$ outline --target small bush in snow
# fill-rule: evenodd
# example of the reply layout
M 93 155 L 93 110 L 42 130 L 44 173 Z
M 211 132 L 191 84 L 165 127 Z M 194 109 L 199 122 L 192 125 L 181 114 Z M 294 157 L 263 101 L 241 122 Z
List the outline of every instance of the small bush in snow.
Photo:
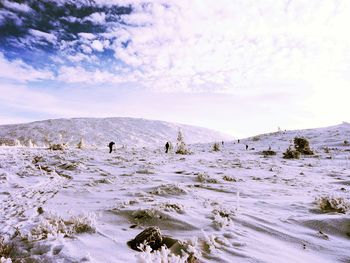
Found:
M 187 148 L 186 144 L 185 144 L 183 135 L 182 134 L 180 130 L 178 133 L 177 141 L 177 145 L 176 154 L 181 154 L 185 155 L 190 154 L 190 152 Z
M 3 237 L 0 237 L 0 263 L 11 263 L 10 255 L 13 249 L 13 246 L 7 243 Z
M 344 214 L 350 211 L 350 202 L 342 197 L 330 196 L 324 196 L 317 199 L 316 200 L 316 201 L 318 205 L 321 210 L 322 211 L 327 213 L 328 212 L 333 212 L 344 213 Z
M 308 155 L 312 155 L 314 154 L 313 152 L 310 148 L 309 143 L 307 139 L 302 137 L 295 137 L 294 140 L 294 146 L 296 150 L 302 154 Z
M 283 158 L 286 159 L 299 159 L 300 157 L 300 152 L 296 150 L 291 149 L 291 147 L 290 147 L 286 150 L 287 151 L 283 153 Z
M 218 143 L 214 143 L 213 146 L 213 151 L 215 152 L 220 151 L 220 144 Z
M 265 156 L 272 156 L 276 155 L 276 152 L 272 150 L 266 150 L 262 151 L 262 154 Z
M 52 150 L 63 150 L 67 148 L 67 145 L 65 144 L 54 144 L 50 145 L 49 149 Z
M 77 145 L 78 150 L 79 149 L 81 149 L 85 148 L 85 143 L 82 137 L 81 139 Z
M 208 175 L 205 173 L 199 173 L 197 176 L 197 180 L 202 183 L 218 183 L 218 180 L 214 178 L 212 178 Z
M 95 224 L 95 218 L 93 214 L 87 215 L 74 216 L 66 220 L 65 220 L 57 215 L 53 214 L 47 214 L 46 217 L 41 218 L 39 224 L 32 228 L 26 236 L 27 239 L 31 241 L 32 240 L 37 241 L 46 239 L 50 237 L 54 237 L 61 234 L 65 237 L 70 237 L 75 234 L 84 233 L 92 233 L 96 231 Z
M 152 249 L 148 246 L 143 246 L 140 248 L 144 251 L 141 253 L 136 255 L 138 260 L 136 261 L 139 263 L 156 263 L 154 262 L 161 263 L 179 263 L 196 262 L 194 261 L 188 261 L 189 257 L 188 255 L 184 255 L 183 257 L 175 255 L 165 246 L 162 246 L 160 250 L 152 251 Z
M 344 141 L 344 146 L 348 146 L 349 145 L 349 141 L 345 140 Z

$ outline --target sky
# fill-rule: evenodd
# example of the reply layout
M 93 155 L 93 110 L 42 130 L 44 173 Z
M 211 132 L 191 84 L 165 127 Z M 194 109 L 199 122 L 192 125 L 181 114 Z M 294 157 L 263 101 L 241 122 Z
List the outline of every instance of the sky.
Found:
M 53 118 L 84 117 L 134 117 L 169 121 L 211 128 L 241 137 L 287 129 L 309 128 L 339 124 L 344 121 L 350 122 L 350 33 L 350 1 L 346 0 L 154 0 L 0 0 L 0 124 L 17 123 Z

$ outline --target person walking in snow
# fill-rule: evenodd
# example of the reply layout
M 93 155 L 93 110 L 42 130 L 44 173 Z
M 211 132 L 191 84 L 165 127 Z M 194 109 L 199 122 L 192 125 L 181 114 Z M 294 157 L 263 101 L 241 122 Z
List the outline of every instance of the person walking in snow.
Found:
M 246 145 L 246 150 L 248 150 L 248 145 Z
M 169 142 L 166 142 L 165 147 L 166 150 L 165 153 L 168 153 L 170 146 Z
M 111 153 L 112 153 L 113 147 L 115 144 L 113 141 L 111 142 L 110 142 L 108 146 L 110 151 L 108 152 Z

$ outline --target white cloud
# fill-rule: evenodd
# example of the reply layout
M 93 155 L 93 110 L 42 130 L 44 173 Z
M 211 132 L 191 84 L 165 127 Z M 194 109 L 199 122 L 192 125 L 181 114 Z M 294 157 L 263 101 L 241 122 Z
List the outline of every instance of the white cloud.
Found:
M 91 44 L 91 47 L 97 51 L 102 52 L 103 52 L 104 48 L 103 44 L 98 40 L 94 40 Z
M 55 44 L 57 40 L 57 38 L 54 34 L 48 33 L 33 29 L 29 29 L 29 33 L 34 36 L 40 39 L 43 39 L 47 41 L 53 43 L 51 44 Z
M 20 60 L 16 60 L 10 61 L 6 59 L 4 55 L 0 51 L 0 79 L 9 80 L 19 82 L 35 81 L 40 80 L 49 79 L 53 79 L 54 77 L 53 73 L 47 70 L 37 70 Z
M 84 21 L 89 21 L 95 24 L 103 24 L 105 23 L 106 15 L 105 13 L 101 12 L 99 13 L 94 13 L 84 18 Z
M 82 37 L 80 38 L 91 40 L 96 38 L 96 36 L 94 34 L 90 33 L 80 32 L 82 33 L 78 33 L 79 37 Z
M 11 2 L 7 0 L 3 0 L 5 1 L 2 1 L 3 5 L 8 8 L 15 11 L 25 12 L 25 13 L 34 11 L 29 7 L 29 6 L 24 3 L 20 4 L 21 3 Z
M 111 45 L 115 52 L 115 56 L 131 67 L 142 71 L 145 81 L 150 83 L 150 87 L 160 90 L 172 91 L 183 90 L 192 91 L 205 90 L 212 91 L 237 92 L 237 89 L 252 87 L 262 82 L 274 81 L 277 75 L 279 81 L 291 82 L 298 80 L 309 81 L 306 72 L 313 69 L 315 64 L 321 64 L 330 69 L 329 60 L 341 71 L 347 70 L 340 56 L 349 53 L 350 36 L 346 32 L 346 25 L 350 23 L 350 2 L 318 1 L 314 0 L 306 2 L 294 1 L 259 1 L 251 0 L 243 1 L 220 0 L 192 1 L 178 0 L 176 1 L 163 1 L 153 1 L 146 5 L 141 1 L 133 1 L 133 14 L 123 16 L 123 21 L 133 26 L 124 26 L 110 29 L 110 34 L 114 33 L 120 37 Z M 126 48 L 122 45 L 127 41 L 129 42 Z M 129 1 L 119 1 L 124 4 Z M 108 1 L 99 1 L 108 4 Z

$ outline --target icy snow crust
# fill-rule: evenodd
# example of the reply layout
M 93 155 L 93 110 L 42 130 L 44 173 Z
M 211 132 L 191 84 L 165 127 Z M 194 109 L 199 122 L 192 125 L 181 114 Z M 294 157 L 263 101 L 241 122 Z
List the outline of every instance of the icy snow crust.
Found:
M 177 256 L 165 249 L 156 253 L 133 251 L 126 243 L 148 226 L 158 226 L 163 234 L 182 241 L 188 253 L 193 253 L 200 262 L 294 262 L 316 262 L 321 263 L 350 262 L 349 240 L 350 228 L 349 200 L 350 196 L 350 147 L 342 143 L 350 138 L 350 125 L 344 124 L 333 127 L 311 130 L 280 132 L 241 140 L 241 144 L 226 141 L 219 152 L 212 152 L 212 144 L 201 144 L 189 145 L 192 155 L 165 154 L 162 148 L 119 148 L 110 155 L 106 149 L 81 149 L 72 148 L 62 151 L 51 151 L 44 148 L 10 147 L 0 147 L 0 232 L 7 242 L 13 244 L 12 259 L 21 258 L 33 262 L 184 262 L 185 253 Z M 298 160 L 282 160 L 282 154 L 296 136 L 306 136 L 316 156 L 303 156 Z M 259 153 L 269 147 L 277 152 L 277 156 L 265 157 Z M 325 200 L 341 210 L 324 210 L 330 206 Z M 249 145 L 250 150 L 245 151 L 245 144 Z
M 17 140 L 22 145 L 28 145 L 33 144 L 39 146 L 49 146 L 50 143 L 67 143 L 72 146 L 77 145 L 82 138 L 87 146 L 101 147 L 105 147 L 110 141 L 114 141 L 117 145 L 140 146 L 158 147 L 165 144 L 166 141 L 175 139 L 179 129 L 186 134 L 187 143 L 202 143 L 233 139 L 232 137 L 212 130 L 193 126 L 143 119 L 117 117 L 119 118 L 86 118 L 58 119 L 48 120 L 22 124 L 4 125 L 0 125 L 0 145 L 3 143 L 8 145 L 11 144 L 11 140 Z

